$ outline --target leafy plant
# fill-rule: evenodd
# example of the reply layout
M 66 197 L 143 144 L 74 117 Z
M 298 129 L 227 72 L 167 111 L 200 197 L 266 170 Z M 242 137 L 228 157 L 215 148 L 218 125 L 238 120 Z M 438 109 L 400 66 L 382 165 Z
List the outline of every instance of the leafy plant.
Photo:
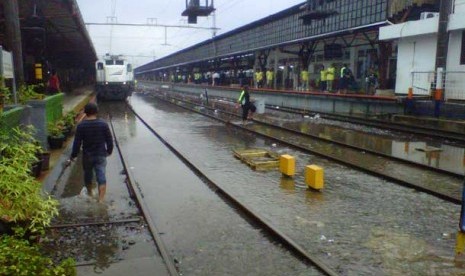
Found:
M 46 96 L 43 94 L 35 92 L 41 90 L 42 90 L 43 84 L 40 84 L 36 85 L 21 85 L 19 88 L 18 92 L 19 98 L 19 102 L 24 105 L 27 101 L 32 100 L 40 100 L 44 98 Z
M 11 93 L 8 87 L 6 87 L 4 83 L 4 79 L 1 75 L 0 77 L 0 100 L 2 104 L 5 104 L 10 102 L 11 97 Z
M 74 127 L 76 123 L 76 119 L 77 113 L 73 111 L 71 111 L 65 115 L 63 119 L 65 127 L 68 128 L 72 128 Z
M 30 175 L 30 165 L 37 160 L 36 153 L 40 151 L 40 148 L 33 137 L 33 128 L 30 127 L 22 129 L 18 127 L 11 130 L 0 128 L 0 195 L 0 208 L 1 220 L 9 222 L 22 222 L 22 226 L 31 234 L 39 234 L 43 232 L 44 227 L 48 226 L 52 218 L 58 214 L 57 206 L 58 202 L 50 197 L 42 195 L 41 184 Z
M 42 255 L 38 246 L 39 245 L 31 244 L 26 240 L 17 237 L 4 235 L 0 237 L 0 275 L 42 275 L 46 276 L 61 275 L 71 276 L 76 275 L 75 262 L 73 259 L 69 258 L 58 264 L 54 264 L 51 259 Z
M 65 122 L 63 120 L 59 120 L 55 122 L 49 122 L 47 127 L 48 135 L 51 137 L 56 138 L 60 138 L 65 136 L 63 134 L 65 126 Z

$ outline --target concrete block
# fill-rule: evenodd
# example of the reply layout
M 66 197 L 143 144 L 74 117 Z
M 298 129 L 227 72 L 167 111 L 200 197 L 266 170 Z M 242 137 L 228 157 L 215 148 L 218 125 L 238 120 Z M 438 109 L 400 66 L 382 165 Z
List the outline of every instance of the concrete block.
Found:
M 287 155 L 281 155 L 280 158 L 280 172 L 285 175 L 291 177 L 295 175 L 295 159 L 293 156 Z
M 324 169 L 316 165 L 307 165 L 305 169 L 305 182 L 307 185 L 309 187 L 316 190 L 320 190 L 324 188 Z

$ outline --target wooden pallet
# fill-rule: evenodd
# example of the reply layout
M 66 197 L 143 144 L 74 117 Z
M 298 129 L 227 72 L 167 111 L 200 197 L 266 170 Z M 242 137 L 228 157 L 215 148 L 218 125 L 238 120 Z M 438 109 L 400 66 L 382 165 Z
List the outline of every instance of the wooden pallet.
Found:
M 279 156 L 275 153 L 267 150 L 261 149 L 233 149 L 234 156 L 242 161 L 255 170 L 266 170 L 273 169 L 279 167 Z

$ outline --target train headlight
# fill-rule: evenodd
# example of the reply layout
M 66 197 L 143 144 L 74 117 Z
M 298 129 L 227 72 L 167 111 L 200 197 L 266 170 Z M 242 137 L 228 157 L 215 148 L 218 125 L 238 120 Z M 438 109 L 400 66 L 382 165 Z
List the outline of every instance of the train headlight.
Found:
M 126 85 L 126 82 L 123 82 L 123 85 Z
M 105 82 L 105 85 L 108 85 L 108 82 Z

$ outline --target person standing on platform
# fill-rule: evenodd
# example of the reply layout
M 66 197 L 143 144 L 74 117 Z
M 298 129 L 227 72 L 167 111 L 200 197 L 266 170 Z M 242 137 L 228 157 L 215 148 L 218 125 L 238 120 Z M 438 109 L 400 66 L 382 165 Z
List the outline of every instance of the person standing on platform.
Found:
M 347 64 L 344 64 L 340 71 L 339 87 L 338 92 L 339 93 L 347 94 L 347 88 L 349 84 L 349 80 L 350 76 L 348 70 Z
M 113 141 L 109 126 L 104 120 L 97 118 L 98 108 L 95 103 L 90 103 L 85 106 L 84 111 L 86 115 L 85 119 L 77 126 L 70 159 L 66 162 L 69 164 L 75 160 L 82 146 L 83 156 L 82 161 L 84 173 L 84 183 L 87 189 L 89 196 L 92 196 L 92 182 L 94 171 L 98 185 L 99 202 L 103 202 L 106 191 L 106 186 L 107 182 L 106 177 L 106 157 L 112 154 L 113 148 Z
M 335 74 L 336 70 L 334 64 L 331 64 L 329 68 L 327 68 L 326 73 L 327 90 L 330 92 L 334 91 L 333 90 L 333 82 L 334 84 Z
M 218 86 L 219 84 L 220 79 L 220 75 L 216 70 L 212 75 L 212 86 Z
M 51 74 L 51 76 L 48 82 L 47 89 L 47 93 L 51 95 L 59 93 L 61 89 L 60 86 L 60 82 L 57 73 L 55 69 L 52 69 Z
M 267 88 L 273 88 L 274 74 L 274 73 L 273 69 L 270 68 L 266 73 L 266 78 Z
M 320 72 L 320 89 L 322 92 L 326 91 L 327 86 L 327 71 L 326 71 L 324 66 L 322 64 Z
M 262 73 L 261 69 L 257 69 L 257 72 L 255 73 L 256 87 L 257 88 L 262 88 L 263 86 L 263 71 Z
M 306 91 L 308 90 L 309 82 L 309 73 L 307 69 L 306 68 L 301 71 L 301 87 L 302 91 Z
M 239 85 L 241 88 L 244 84 L 245 81 L 246 83 L 246 77 L 245 73 L 243 69 L 240 69 L 238 73 L 238 79 Z
M 248 86 L 243 86 L 241 93 L 238 99 L 236 107 L 238 108 L 239 104 L 241 106 L 242 110 L 242 123 L 244 126 L 246 122 L 249 114 L 250 102 L 250 95 L 248 90 Z

